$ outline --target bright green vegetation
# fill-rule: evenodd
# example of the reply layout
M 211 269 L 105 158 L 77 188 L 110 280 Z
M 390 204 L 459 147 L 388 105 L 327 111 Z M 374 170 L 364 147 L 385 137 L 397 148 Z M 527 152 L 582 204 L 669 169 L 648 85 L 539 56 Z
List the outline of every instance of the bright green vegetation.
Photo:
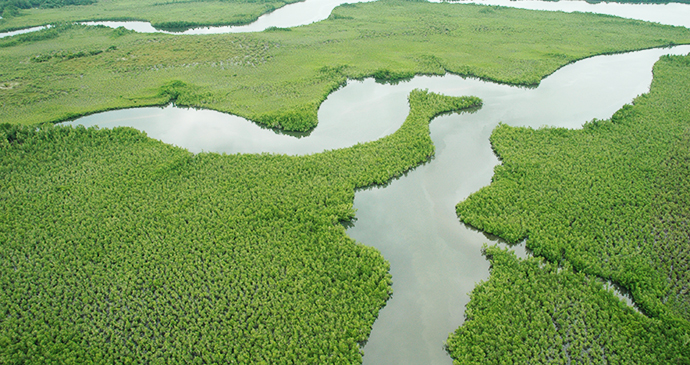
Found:
M 62 22 L 96 21 L 103 20 L 134 20 L 151 22 L 154 27 L 161 29 L 181 29 L 197 26 L 220 25 L 238 25 L 251 23 L 260 16 L 297 0 L 199 0 L 187 1 L 165 0 L 4 0 L 0 0 L 0 13 L 3 17 L 0 21 L 0 31 L 4 31 Z
M 415 90 L 409 96 L 411 112 L 399 131 L 378 141 L 307 156 L 194 154 L 149 138 L 130 128 L 107 130 L 45 126 L 37 128 L 5 124 L 0 127 L 0 355 L 1 364 L 167 363 L 338 364 L 362 362 L 358 343 L 366 340 L 376 315 L 390 294 L 389 266 L 377 250 L 351 241 L 340 222 L 353 218 L 354 188 L 383 183 L 426 160 L 435 153 L 427 123 L 440 113 L 480 106 L 482 101 L 475 97 L 452 98 Z
M 5 19 L 20 16 L 21 12 L 20 9 L 43 8 L 54 8 L 72 5 L 86 5 L 94 3 L 97 0 L 19 0 L 0 0 L 0 15 Z
M 618 3 L 633 4 L 658 4 L 679 3 L 690 3 L 690 0 L 617 0 L 612 2 Z M 606 1 L 602 0 L 585 0 L 589 3 L 597 4 Z M 553 1 L 551 0 L 545 0 L 548 1 Z
M 628 307 L 611 292 L 604 289 L 600 281 L 575 270 L 565 262 L 563 267 L 534 258 L 519 261 L 512 252 L 502 250 L 494 246 L 487 249 L 485 254 L 491 261 L 491 275 L 489 280 L 478 285 L 473 291 L 466 312 L 467 322 L 448 338 L 448 349 L 457 364 L 685 364 L 690 360 L 690 352 L 687 347 L 689 326 L 685 323 L 667 322 L 648 318 Z
M 570 14 L 473 5 L 438 4 L 385 0 L 380 2 L 342 6 L 335 9 L 329 20 L 288 30 L 275 29 L 261 33 L 212 35 L 191 37 L 160 34 L 138 34 L 121 29 L 69 26 L 44 31 L 51 39 L 35 40 L 42 32 L 0 40 L 0 85 L 9 85 L 0 90 L 0 120 L 10 123 L 29 124 L 60 121 L 75 116 L 110 109 L 163 104 L 174 101 L 178 104 L 214 109 L 239 115 L 268 126 L 290 130 L 307 131 L 316 125 L 318 107 L 328 94 L 351 78 L 374 76 L 381 82 L 394 82 L 420 74 L 443 74 L 448 72 L 515 84 L 538 84 L 541 79 L 566 64 L 593 55 L 690 42 L 690 29 L 590 14 Z M 69 59 L 62 56 L 81 52 L 90 56 Z
M 499 327 L 505 339 L 523 336 L 539 338 L 543 329 L 527 325 L 529 319 L 539 317 L 543 327 L 546 316 L 560 311 L 553 303 L 557 287 L 569 293 L 557 301 L 581 314 L 555 314 L 564 321 L 558 327 L 565 346 L 600 348 L 590 355 L 596 359 L 601 352 L 620 354 L 626 352 L 620 347 L 630 341 L 630 351 L 639 351 L 635 357 L 619 360 L 628 363 L 688 363 L 690 359 L 690 267 L 688 260 L 690 229 L 690 94 L 690 56 L 664 56 L 655 66 L 651 90 L 620 110 L 609 120 L 595 120 L 585 124 L 583 130 L 517 128 L 501 125 L 492 133 L 491 144 L 503 163 L 496 167 L 492 183 L 456 206 L 461 221 L 514 243 L 527 237 L 527 248 L 552 263 L 561 263 L 567 269 L 555 277 L 553 265 L 538 270 L 534 260 L 498 264 L 489 282 L 475 290 L 468 320 L 449 341 L 449 347 L 460 364 L 466 356 L 473 358 L 480 353 L 465 343 L 491 343 L 486 348 L 506 348 L 494 335 L 477 333 L 478 328 Z M 612 303 L 584 275 L 610 280 L 629 290 L 640 309 L 653 319 L 649 320 L 624 311 L 611 309 Z M 499 297 L 514 298 L 522 289 L 536 294 L 527 296 L 539 302 L 516 305 L 524 313 L 496 317 L 497 303 L 487 303 Z M 521 356 L 548 356 L 552 343 L 530 342 L 519 345 Z M 608 316 L 624 327 L 620 330 L 598 322 Z M 579 289 L 567 283 L 573 279 L 582 283 Z M 532 276 L 543 277 L 542 281 L 524 281 Z M 582 354 L 578 350 L 571 354 L 573 359 Z M 504 278 L 503 270 L 514 271 Z M 523 289 L 514 287 L 522 280 Z

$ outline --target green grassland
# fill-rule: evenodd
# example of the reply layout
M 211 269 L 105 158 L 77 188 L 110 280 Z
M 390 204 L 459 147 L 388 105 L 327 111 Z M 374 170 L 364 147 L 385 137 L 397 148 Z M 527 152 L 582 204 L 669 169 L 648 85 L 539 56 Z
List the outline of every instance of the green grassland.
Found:
M 144 133 L 126 127 L 109 130 L 46 126 L 39 128 L 3 124 L 0 128 L 0 269 L 0 364 L 43 364 L 134 363 L 325 364 L 361 363 L 360 343 L 367 339 L 376 315 L 391 293 L 389 266 L 377 250 L 352 241 L 339 222 L 353 218 L 354 188 L 383 183 L 428 159 L 435 152 L 427 124 L 436 114 L 480 106 L 482 101 L 474 97 L 452 98 L 417 90 L 410 93 L 410 114 L 399 131 L 378 141 L 308 156 L 195 154 L 146 137 Z
M 534 257 L 519 261 L 512 252 L 502 250 L 494 246 L 486 249 L 485 253 L 491 261 L 491 275 L 489 280 L 478 285 L 473 291 L 466 312 L 466 323 L 448 338 L 448 349 L 456 365 L 465 364 L 688 364 L 690 353 L 687 348 L 690 327 L 686 323 L 662 321 L 644 316 L 629 307 L 603 286 L 600 280 L 575 270 L 565 262 L 563 267 Z
M 267 126 L 305 132 L 315 126 L 318 107 L 328 94 L 351 78 L 375 77 L 382 82 L 394 82 L 420 74 L 443 74 L 447 72 L 475 76 L 504 83 L 532 85 L 569 62 L 595 55 L 690 42 L 690 30 L 600 15 L 556 13 L 474 5 L 434 4 L 391 0 L 337 7 L 328 20 L 307 26 L 248 34 L 227 34 L 189 37 L 160 34 L 138 34 L 120 29 L 74 26 L 65 26 L 37 33 L 0 40 L 0 95 L 0 120 L 10 123 L 30 124 L 61 121 L 76 116 L 110 109 L 163 104 L 173 101 L 181 105 L 209 108 L 242 116 Z
M 352 219 L 355 188 L 384 183 L 434 155 L 427 124 L 437 114 L 479 105 L 477 98 L 449 98 L 417 90 L 410 95 L 410 114 L 399 131 L 378 141 L 308 156 L 191 154 L 127 128 L 102 130 L 41 125 L 107 109 L 174 103 L 234 113 L 274 128 L 306 131 L 316 126 L 316 110 L 327 95 L 351 78 L 375 77 L 379 82 L 396 82 L 420 74 L 456 73 L 512 84 L 533 85 L 565 64 L 594 55 L 690 42 L 690 30 L 599 15 L 538 12 L 508 8 L 383 0 L 375 3 L 341 6 L 324 22 L 291 29 L 271 29 L 263 33 L 186 36 L 136 33 L 120 29 L 63 24 L 44 31 L 0 39 L 0 123 L 0 215 L 0 363 L 360 363 L 360 343 L 367 338 L 376 315 L 391 293 L 388 265 L 377 250 L 352 242 L 339 222 Z M 490 141 L 504 163 L 497 168 L 493 183 L 457 206 L 461 220 L 515 243 L 526 236 L 529 249 L 549 261 L 519 260 L 495 248 L 486 249 L 492 264 L 492 277 L 473 292 L 466 323 L 449 339 L 448 348 L 456 361 L 517 362 L 525 358 L 566 363 L 580 359 L 649 363 L 688 362 L 688 245 L 690 133 L 690 69 L 688 57 L 665 57 L 655 67 L 652 91 L 606 121 L 592 121 L 582 131 L 498 127 Z M 599 284 L 603 277 L 629 289 L 647 318 L 625 307 Z M 69 8 L 35 10 L 44 14 Z M 221 3 L 189 2 L 199 7 Z M 106 1 L 73 10 L 111 4 Z
M 680 3 L 690 3 L 690 0 L 617 0 L 612 2 L 618 3 L 631 4 L 659 4 Z M 607 2 L 603 0 L 585 0 L 589 3 L 598 4 L 598 3 Z
M 17 15 L 0 19 L 0 32 L 62 22 L 96 21 L 103 20 L 134 20 L 151 22 L 154 27 L 166 29 L 173 28 L 187 28 L 197 26 L 220 25 L 239 25 L 251 23 L 264 14 L 288 4 L 299 0 L 257 0 L 251 1 L 233 0 L 229 1 L 217 0 L 184 1 L 166 0 L 98 0 L 92 4 L 63 6 L 51 8 L 43 8 L 17 9 Z
M 634 314 L 616 310 L 610 314 L 603 309 L 613 304 L 576 310 L 596 319 L 565 316 L 557 331 L 570 333 L 568 343 L 574 346 L 573 358 L 580 355 L 580 344 L 596 339 L 604 352 L 622 354 L 634 350 L 637 355 L 614 363 L 688 363 L 690 359 L 690 268 L 688 264 L 690 205 L 690 56 L 665 56 L 654 66 L 654 78 L 650 92 L 637 98 L 614 114 L 611 120 L 595 120 L 587 123 L 582 130 L 517 128 L 501 125 L 492 133 L 491 144 L 503 163 L 496 167 L 492 183 L 456 206 L 461 221 L 514 243 L 527 237 L 527 247 L 550 263 L 546 270 L 536 269 L 534 260 L 510 263 L 511 278 L 522 280 L 519 285 L 540 293 L 535 298 L 549 298 L 557 287 L 584 299 L 570 300 L 559 299 L 560 304 L 578 307 L 588 298 L 592 298 L 588 305 L 603 300 L 600 287 L 587 288 L 593 277 L 609 280 L 629 290 L 636 304 L 650 319 Z M 479 352 L 462 343 L 484 342 L 497 333 L 484 337 L 477 329 L 497 326 L 503 330 L 506 338 L 536 335 L 541 329 L 529 326 L 529 319 L 560 311 L 549 299 L 531 307 L 526 303 L 518 307 L 526 312 L 517 315 L 496 316 L 497 306 L 486 302 L 498 295 L 509 297 L 520 290 L 500 275 L 495 279 L 476 289 L 467 323 L 449 340 L 449 346 L 458 362 L 479 356 Z M 523 351 L 529 346 L 532 354 L 547 353 L 549 344 L 526 343 L 515 346 Z M 626 323 L 620 328 L 608 328 L 602 323 L 608 315 Z M 566 282 L 576 279 L 589 294 L 575 294 Z M 571 268 L 555 277 L 554 264 Z M 543 281 L 524 282 L 524 277 L 543 276 Z M 556 350 L 562 358 L 566 351 Z M 671 328 L 675 333 L 664 333 Z

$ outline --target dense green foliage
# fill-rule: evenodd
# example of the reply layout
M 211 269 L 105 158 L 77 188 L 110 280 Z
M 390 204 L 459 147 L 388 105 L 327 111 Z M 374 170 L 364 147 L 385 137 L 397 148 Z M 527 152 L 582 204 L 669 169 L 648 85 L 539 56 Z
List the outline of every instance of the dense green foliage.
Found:
M 513 84 L 534 84 L 567 63 L 592 55 L 690 42 L 690 30 L 600 15 L 536 12 L 509 8 L 389 1 L 338 7 L 327 21 L 289 30 L 274 28 L 262 33 L 184 37 L 69 24 L 0 40 L 0 122 L 0 158 L 0 363 L 206 362 L 249 363 L 360 363 L 359 342 L 366 340 L 378 311 L 390 294 L 389 267 L 378 252 L 349 240 L 338 221 L 352 219 L 354 188 L 383 183 L 434 155 L 427 124 L 435 114 L 478 104 L 477 98 L 453 99 L 417 91 L 410 96 L 411 114 L 398 132 L 375 142 L 309 156 L 191 154 L 125 128 L 109 130 L 34 127 L 34 123 L 53 122 L 108 109 L 173 103 L 232 112 L 271 127 L 302 131 L 315 127 L 317 109 L 326 96 L 349 78 L 373 77 L 379 82 L 395 83 L 419 74 L 457 73 Z M 532 260 L 520 262 L 492 248 L 493 278 L 475 290 L 466 323 L 448 342 L 453 358 L 492 362 L 524 359 L 621 359 L 633 352 L 649 363 L 687 360 L 688 279 L 689 155 L 688 76 L 687 58 L 667 58 L 656 68 L 653 92 L 617 113 L 611 121 L 593 121 L 582 130 L 497 128 L 491 142 L 503 160 L 492 185 L 457 206 L 462 220 L 514 242 L 526 237 L 531 250 L 564 268 Z M 123 0 L 51 9 L 25 9 L 0 22 L 3 30 L 63 20 L 142 19 L 164 27 L 244 22 L 284 2 L 168 2 Z M 621 306 L 597 284 L 598 276 L 628 287 L 650 320 Z
M 565 262 L 563 267 L 534 258 L 519 261 L 513 253 L 494 246 L 486 249 L 485 255 L 491 260 L 491 275 L 489 280 L 478 285 L 471 294 L 471 301 L 466 308 L 466 323 L 448 338 L 448 349 L 457 364 L 685 364 L 690 363 L 690 350 L 687 345 L 690 328 L 686 323 L 674 322 L 668 323 L 646 317 L 630 308 L 604 287 L 599 280 L 575 271 Z
M 418 74 L 443 74 L 448 72 L 515 84 L 537 84 L 542 78 L 568 63 L 592 55 L 690 42 L 690 30 L 594 14 L 569 14 L 494 7 L 385 0 L 380 2 L 342 6 L 335 9 L 329 20 L 289 30 L 246 34 L 225 34 L 193 37 L 158 34 L 138 34 L 122 30 L 77 26 L 64 26 L 57 30 L 59 36 L 44 41 L 11 37 L 0 41 L 0 83 L 17 83 L 14 88 L 0 90 L 0 121 L 27 124 L 59 121 L 73 116 L 110 109 L 163 104 L 171 100 L 160 89 L 172 82 L 180 82 L 188 86 L 178 95 L 177 104 L 214 109 L 239 115 L 271 127 L 303 131 L 316 126 L 318 107 L 328 94 L 351 78 L 375 77 L 381 82 L 396 82 Z M 115 45 L 116 51 L 72 59 L 50 56 L 56 54 L 87 52 L 106 49 Z M 52 57 L 46 62 L 26 62 L 34 57 Z
M 130 128 L 107 130 L 45 126 L 37 128 L 3 124 L 0 131 L 0 364 L 167 363 L 227 363 L 338 364 L 362 362 L 358 343 L 366 340 L 376 315 L 390 294 L 389 266 L 377 250 L 351 241 L 339 221 L 352 219 L 354 188 L 383 183 L 426 160 L 434 153 L 427 124 L 436 114 L 482 105 L 477 97 L 453 98 L 416 90 L 410 94 L 410 114 L 398 132 L 374 142 L 308 156 L 194 154 L 153 140 Z
M 8 9 L 11 13 L 6 15 L 15 16 L 19 15 L 18 9 L 45 8 L 54 8 L 72 5 L 87 5 L 95 3 L 98 0 L 0 0 L 0 13 L 1 13 Z
M 676 134 L 666 156 L 665 160 L 661 162 L 662 171 L 656 178 L 655 194 L 652 206 L 654 217 L 652 224 L 652 231 L 654 244 L 650 249 L 656 252 L 651 255 L 654 265 L 668 283 L 668 290 L 661 296 L 661 300 L 674 312 L 690 321 L 690 228 L 688 224 L 690 220 L 690 128 L 686 128 L 682 133 Z M 686 93 L 684 97 L 686 111 L 690 108 L 687 97 L 690 93 Z M 690 119 L 686 116 L 684 120 L 686 126 L 690 123 Z M 686 76 L 690 63 L 686 58 Z
M 12 30 L 61 22 L 68 22 L 108 20 L 129 20 L 150 21 L 155 28 L 178 30 L 198 26 L 221 25 L 239 25 L 253 22 L 260 16 L 297 0 L 194 0 L 188 1 L 162 0 L 0 0 L 0 31 Z
M 0 14 L 4 20 L 10 19 L 21 15 L 22 13 L 19 9 L 44 8 L 55 8 L 72 5 L 84 5 L 93 4 L 97 0 L 0 0 Z M 2 22 L 1 18 L 0 22 Z
M 676 327 L 680 332 L 671 335 L 660 330 L 651 334 L 658 337 L 646 339 L 651 348 L 637 348 L 639 363 L 687 363 L 690 359 L 690 306 L 688 254 L 690 250 L 690 189 L 690 56 L 665 56 L 655 65 L 652 89 L 615 113 L 611 120 L 595 120 L 586 124 L 582 130 L 517 128 L 501 125 L 491 135 L 491 144 L 503 163 L 496 167 L 492 183 L 456 206 L 461 221 L 514 242 L 527 238 L 527 247 L 550 262 L 563 264 L 580 272 L 612 281 L 629 290 L 640 309 L 660 322 L 661 328 Z M 578 332 L 570 343 L 580 343 L 587 336 L 597 336 L 608 342 L 624 338 L 589 323 L 588 332 Z M 449 344 L 457 360 L 478 352 L 458 343 L 461 335 L 455 335 Z M 495 283 L 478 290 L 491 290 L 490 296 L 509 290 L 506 279 L 496 279 Z M 470 314 L 486 327 L 496 308 Z M 679 357 L 677 349 L 683 349 L 683 361 L 654 361 L 641 355 Z M 533 290 L 546 293 L 553 284 L 539 284 L 535 282 Z M 520 325 L 501 324 L 513 334 L 521 332 Z M 574 331 L 580 324 L 574 316 L 566 325 Z M 539 345 L 531 354 L 546 353 L 547 345 Z M 616 345 L 606 345 L 606 351 L 620 352 Z M 662 346 L 665 336 L 674 351 Z M 475 308 L 490 308 L 484 303 L 474 303 Z M 614 315 L 587 309 L 598 316 Z M 541 312 L 550 310 L 542 305 Z M 497 341 L 486 347 L 498 346 Z

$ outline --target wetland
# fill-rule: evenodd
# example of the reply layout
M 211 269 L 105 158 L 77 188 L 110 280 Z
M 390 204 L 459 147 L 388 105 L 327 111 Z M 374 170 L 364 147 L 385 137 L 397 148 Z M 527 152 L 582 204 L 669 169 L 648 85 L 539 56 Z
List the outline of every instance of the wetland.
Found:
M 456 76 L 418 76 L 409 81 L 394 85 L 377 83 L 372 79 L 349 81 L 347 86 L 329 95 L 319 110 L 319 124 L 310 135 L 298 138 L 260 127 L 244 119 L 210 111 L 199 111 L 170 107 L 107 112 L 78 119 L 69 124 L 102 127 L 130 126 L 146 132 L 148 136 L 195 152 L 240 153 L 282 153 L 298 155 L 322 152 L 333 147 L 344 148 L 378 139 L 397 130 L 409 111 L 406 97 L 413 89 L 425 89 L 447 95 L 475 95 L 483 100 L 482 108 L 468 113 L 438 117 L 431 122 L 430 131 L 436 150 L 434 158 L 383 187 L 360 190 L 355 195 L 356 220 L 346 233 L 354 239 L 378 249 L 391 264 L 394 294 L 381 311 L 364 350 L 364 364 L 440 364 L 452 362 L 441 345 L 449 333 L 464 322 L 464 308 L 476 283 L 489 279 L 489 263 L 481 254 L 482 243 L 494 242 L 517 251 L 519 257 L 526 257 L 524 244 L 513 246 L 459 223 L 455 214 L 455 204 L 491 182 L 494 167 L 499 163 L 488 142 L 491 132 L 500 122 L 513 126 L 581 128 L 584 122 L 594 119 L 607 119 L 635 97 L 648 91 L 652 80 L 652 65 L 664 54 L 688 54 L 690 46 L 680 46 L 669 49 L 656 49 L 609 56 L 598 56 L 568 65 L 546 78 L 535 88 L 511 86 Z
M 432 92 L 455 96 L 476 96 L 482 100 L 482 106 L 457 115 L 443 115 L 432 120 L 429 132 L 433 148 L 393 169 L 348 181 L 336 196 L 342 207 L 327 212 L 341 220 L 356 219 L 347 230 L 347 236 L 376 249 L 374 252 L 358 248 L 372 259 L 367 265 L 377 268 L 371 278 L 376 278 L 379 288 L 386 286 L 386 264 L 374 254 L 379 251 L 390 265 L 393 295 L 373 318 L 370 309 L 365 309 L 364 322 L 369 323 L 376 317 L 370 336 L 356 336 L 358 340 L 366 338 L 363 361 L 369 364 L 385 364 L 452 363 L 443 344 L 450 333 L 463 324 L 470 293 L 478 282 L 489 279 L 489 262 L 482 254 L 482 243 L 495 242 L 519 252 L 519 258 L 528 259 L 524 246 L 511 246 L 496 237 L 479 232 L 460 223 L 455 212 L 455 205 L 491 182 L 494 168 L 499 162 L 489 142 L 492 132 L 500 122 L 508 126 L 581 128 L 586 121 L 607 119 L 636 96 L 647 92 L 652 79 L 651 67 L 662 54 L 687 54 L 690 50 L 686 45 L 669 49 L 657 49 L 616 55 L 591 57 L 560 68 L 569 58 L 581 58 L 588 53 L 584 49 L 539 57 L 519 55 L 516 59 L 536 67 L 535 73 L 512 76 L 506 64 L 485 69 L 486 75 L 481 75 L 482 66 L 461 73 L 466 77 L 454 75 L 409 77 L 423 69 L 439 74 L 454 70 L 447 62 L 450 58 L 425 58 L 432 55 L 417 55 L 423 60 L 432 59 L 436 66 L 413 64 L 385 68 L 386 78 L 368 78 L 380 74 L 381 66 L 357 67 L 365 57 L 348 60 L 346 66 L 323 66 L 318 73 L 325 81 L 301 99 L 315 105 L 305 108 L 298 102 L 281 106 L 297 107 L 298 113 L 279 112 L 270 118 L 257 118 L 255 112 L 240 113 L 241 107 L 218 107 L 222 102 L 217 91 L 205 81 L 199 84 L 201 70 L 179 75 L 174 69 L 165 71 L 169 75 L 192 77 L 195 81 L 176 81 L 157 87 L 155 77 L 147 90 L 139 90 L 117 102 L 118 107 L 130 107 L 134 104 L 164 104 L 172 100 L 177 105 L 188 105 L 236 112 L 258 122 L 210 110 L 196 110 L 175 106 L 128 109 L 92 115 L 76 120 L 70 124 L 97 125 L 122 133 L 118 126 L 129 126 L 145 131 L 148 136 L 197 154 L 192 163 L 215 161 L 210 165 L 223 166 L 212 152 L 231 154 L 230 160 L 241 157 L 235 153 L 274 153 L 303 156 L 297 157 L 257 155 L 256 160 L 272 160 L 290 166 L 297 161 L 317 161 L 356 151 L 392 138 L 411 112 L 407 97 L 414 89 L 427 89 Z M 105 41 L 110 33 L 102 28 L 93 29 L 71 26 L 56 32 L 59 39 L 64 33 L 73 36 L 104 35 L 95 44 L 102 48 L 113 41 Z M 91 101 L 74 108 L 67 114 L 29 116 L 26 120 L 65 119 L 64 115 L 89 113 L 109 107 Z M 136 61 L 136 49 L 130 45 L 153 38 L 132 33 L 124 33 L 118 37 L 130 38 L 134 43 L 117 43 L 115 51 Z M 630 45 L 618 44 L 618 52 L 637 47 L 644 48 L 655 43 L 636 35 Z M 99 59 L 78 64 L 87 75 L 104 64 Z M 477 75 L 503 82 L 528 84 L 532 87 L 514 86 L 483 81 L 468 75 Z M 324 51 L 314 44 L 304 48 L 309 60 Z M 384 289 L 374 301 L 364 308 L 378 308 L 388 295 Z M 316 180 L 344 174 L 323 167 Z M 19 96 L 40 106 L 46 99 L 31 99 L 25 88 Z M 686 30 L 678 29 L 668 33 L 668 37 L 679 36 L 678 42 L 683 42 Z M 354 353 L 354 344 L 350 342 L 339 349 L 339 354 Z M 12 79 L 13 90 L 20 86 L 27 86 L 26 77 Z M 284 42 L 290 38 L 280 34 L 274 40 L 269 32 L 264 41 Z M 312 171 L 309 163 L 298 162 L 293 172 L 303 170 Z M 61 69 L 60 60 L 51 55 L 50 69 Z M 307 85 L 304 81 L 292 80 L 301 74 L 293 72 L 287 79 L 297 85 Z M 68 77 L 63 80 L 47 80 L 56 85 L 69 85 Z M 405 60 L 388 56 L 385 65 Z M 319 38 L 319 34 L 307 31 L 299 36 Z M 549 69 L 558 70 L 536 84 L 534 80 L 550 73 Z M 334 13 L 342 17 L 352 16 L 340 8 Z M 260 359 L 251 354 L 242 353 L 240 359 Z M 575 15 L 585 22 L 595 19 L 588 15 Z M 612 49 L 610 45 L 603 44 L 594 53 Z M 28 40 L 18 46 L 29 48 L 36 40 Z M 266 93 L 258 92 L 261 100 L 272 100 Z M 146 142 L 151 150 L 160 150 L 154 142 Z M 130 81 L 117 81 L 123 91 Z M 294 267 L 287 254 L 286 259 L 284 267 Z M 433 39 L 434 31 L 427 30 L 423 34 Z M 56 54 L 45 46 L 42 54 Z M 293 230 L 278 229 L 291 237 Z M 386 183 L 380 187 L 367 187 L 373 183 Z M 11 227 L 12 221 L 5 221 L 3 228 Z M 356 214 L 349 205 L 353 197 Z M 320 309 L 310 308 L 308 313 L 317 313 Z M 256 106 L 247 105 L 246 110 L 256 110 Z M 100 135 L 106 136 L 112 133 L 105 129 Z M 241 45 L 251 44 L 258 45 L 243 39 Z M 243 68 L 232 65 L 230 72 Z M 163 42 L 179 42 L 164 37 Z M 414 46 L 404 51 L 415 53 Z M 410 168 L 423 161 L 422 165 L 412 170 Z M 364 164 L 374 171 L 383 170 Z M 277 198 L 272 194 L 265 203 Z M 320 327 L 318 320 L 309 325 Z M 354 196 L 352 187 L 360 187 Z M 135 68 L 138 75 L 147 73 Z M 295 133 L 288 129 L 307 130 Z M 252 217 L 265 217 L 266 212 L 257 215 Z M 283 129 L 265 128 L 278 125 Z M 350 6 L 343 9 L 352 10 L 358 6 Z M 16 251 L 5 251 L 10 257 Z M 500 253 L 493 252 L 494 257 L 502 257 Z M 332 199 L 330 191 L 324 199 Z M 474 10 L 487 8 L 469 6 Z M 253 318 L 251 323 L 263 323 Z M 284 121 L 295 121 L 299 123 L 288 124 Z M 173 170 L 177 162 L 169 164 Z M 335 167 L 344 165 L 330 162 Z M 305 31 L 298 29 L 286 33 Z M 50 103 L 57 105 L 65 100 Z M 287 92 L 284 83 L 282 93 Z M 269 279 L 267 288 L 273 285 Z M 86 160 L 96 162 L 98 158 Z M 322 240 L 317 233 L 315 239 Z

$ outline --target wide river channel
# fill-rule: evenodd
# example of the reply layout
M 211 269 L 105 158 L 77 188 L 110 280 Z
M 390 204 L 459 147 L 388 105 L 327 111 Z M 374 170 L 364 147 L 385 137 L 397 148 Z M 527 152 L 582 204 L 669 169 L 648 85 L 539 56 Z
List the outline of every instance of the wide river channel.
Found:
M 489 263 L 479 254 L 482 243 L 500 243 L 494 238 L 468 228 L 459 222 L 453 206 L 473 192 L 490 183 L 494 166 L 499 162 L 489 146 L 489 136 L 499 122 L 515 126 L 580 128 L 583 123 L 594 118 L 605 119 L 636 96 L 648 91 L 652 78 L 652 66 L 663 54 L 688 54 L 690 45 L 668 49 L 656 49 L 617 55 L 592 57 L 564 67 L 542 81 L 538 88 L 514 87 L 450 75 L 439 77 L 416 77 L 411 81 L 395 85 L 380 85 L 371 80 L 352 81 L 328 97 L 319 110 L 319 125 L 308 135 L 291 136 L 262 128 L 242 118 L 207 110 L 184 109 L 175 107 L 130 109 L 96 114 L 68 123 L 103 127 L 130 126 L 144 131 L 151 137 L 197 152 L 257 153 L 264 152 L 295 154 L 308 154 L 374 140 L 393 132 L 402 124 L 409 110 L 406 99 L 411 89 L 420 88 L 453 96 L 472 95 L 483 98 L 484 106 L 476 112 L 437 117 L 431 124 L 431 136 L 436 148 L 436 157 L 383 187 L 360 190 L 355 195 L 356 221 L 346 232 L 356 240 L 379 249 L 390 263 L 394 294 L 381 311 L 364 350 L 364 364 L 452 364 L 444 348 L 446 337 L 463 323 L 468 294 L 478 282 L 488 279 Z M 649 6 L 616 4 L 617 12 L 624 8 L 628 17 L 644 19 L 650 15 Z M 666 8 L 668 23 L 676 24 L 677 13 L 688 14 L 690 5 L 653 5 Z M 565 11 L 585 3 L 567 2 L 543 3 L 550 10 L 560 3 Z M 512 247 L 523 258 L 526 254 L 523 246 Z M 507 2 L 503 5 L 538 3 L 531 2 Z M 285 26 L 281 23 L 258 27 Z

